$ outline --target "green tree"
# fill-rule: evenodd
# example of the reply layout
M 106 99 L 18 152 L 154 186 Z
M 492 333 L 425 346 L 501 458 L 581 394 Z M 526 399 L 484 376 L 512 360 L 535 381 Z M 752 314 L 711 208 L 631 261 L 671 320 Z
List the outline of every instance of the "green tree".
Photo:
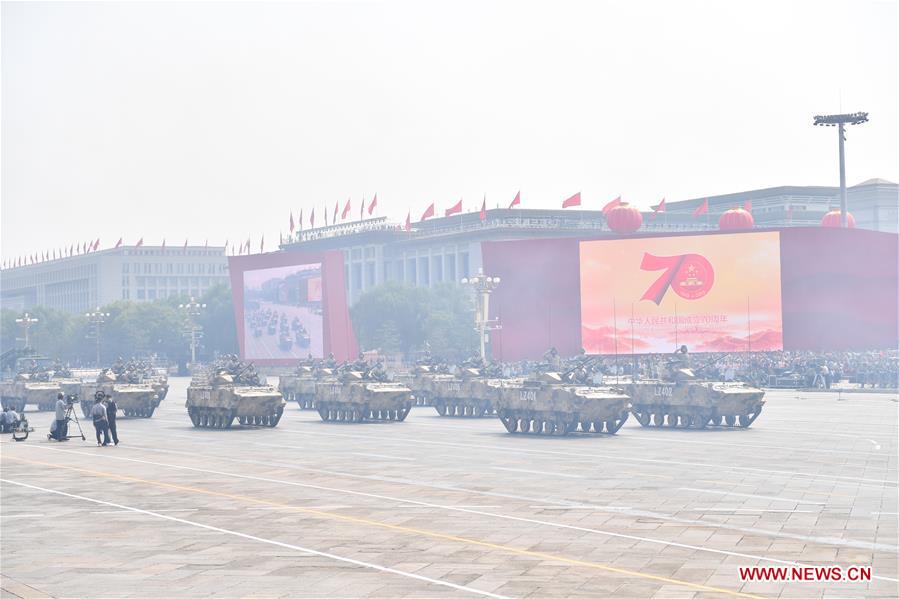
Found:
M 396 283 L 388 283 L 362 295 L 359 300 L 351 309 L 351 316 L 357 339 L 363 349 L 378 349 L 390 353 L 401 353 L 409 357 L 429 344 L 433 354 L 450 360 L 457 360 L 468 355 L 475 349 L 477 340 L 473 325 L 474 321 L 473 304 L 466 290 L 452 285 L 443 285 L 432 288 L 408 286 Z
M 231 289 L 224 285 L 217 285 L 208 289 L 199 301 L 207 305 L 196 320 L 203 329 L 202 349 L 201 355 L 204 360 L 211 360 L 216 354 L 231 353 L 236 353 L 239 351 Z

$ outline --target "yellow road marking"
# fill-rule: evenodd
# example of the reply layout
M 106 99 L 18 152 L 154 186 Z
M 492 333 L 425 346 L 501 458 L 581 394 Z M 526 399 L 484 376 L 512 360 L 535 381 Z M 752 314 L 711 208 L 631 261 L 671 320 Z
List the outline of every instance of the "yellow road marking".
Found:
M 347 515 L 333 513 L 240 495 L 186 486 L 100 471 L 2 455 L 2 459 L 66 470 L 124 481 L 139 483 L 191 493 L 217 497 L 255 504 L 281 508 L 312 515 L 325 519 L 337 520 L 378 527 L 405 533 L 472 545 L 540 559 L 558 562 L 666 583 L 689 587 L 700 590 L 753 599 L 763 599 L 758 596 L 681 580 L 648 574 L 594 562 L 589 562 L 546 553 L 516 548 L 475 539 L 386 523 Z

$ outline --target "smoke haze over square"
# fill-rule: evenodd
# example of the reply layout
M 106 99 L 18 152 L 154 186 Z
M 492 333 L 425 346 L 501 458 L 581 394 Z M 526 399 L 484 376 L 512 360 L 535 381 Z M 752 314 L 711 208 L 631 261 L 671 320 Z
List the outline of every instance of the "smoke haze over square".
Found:
M 289 212 L 318 213 L 352 198 L 351 217 L 358 218 L 360 201 L 378 193 L 378 213 L 402 223 L 411 208 L 413 222 L 432 200 L 439 213 L 462 198 L 464 211 L 477 211 L 485 193 L 488 207 L 507 206 L 520 188 L 523 207 L 557 208 L 563 199 L 581 190 L 585 209 L 596 209 L 618 195 L 644 209 L 655 203 L 781 185 L 837 185 L 836 133 L 810 126 L 813 114 L 869 110 L 872 122 L 848 129 L 847 168 L 849 185 L 874 177 L 898 179 L 897 2 L 820 2 L 658 2 L 532 3 L 502 2 L 170 3 L 3 3 L 2 12 L 2 252 L 10 257 L 100 238 L 103 249 L 117 242 L 159 244 L 244 242 L 249 235 L 255 252 L 264 233 L 268 251 L 288 229 Z

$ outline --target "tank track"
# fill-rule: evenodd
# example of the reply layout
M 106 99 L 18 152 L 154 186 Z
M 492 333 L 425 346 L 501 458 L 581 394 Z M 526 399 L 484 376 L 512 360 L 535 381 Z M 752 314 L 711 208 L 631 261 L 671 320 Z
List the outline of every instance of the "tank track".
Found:
M 703 429 L 709 426 L 719 426 L 748 428 L 761 413 L 763 407 L 759 406 L 753 412 L 742 414 L 718 414 L 716 410 L 658 405 L 653 406 L 633 406 L 631 410 L 636 420 L 644 427 L 651 427 L 688 428 Z
M 4 397 L 0 402 L 4 411 L 8 405 L 10 407 L 17 412 L 24 412 L 26 402 L 24 398 Z
M 551 414 L 512 410 L 502 410 L 499 414 L 500 419 L 509 433 L 517 433 L 564 436 L 575 432 L 616 434 L 628 417 L 627 411 L 621 417 L 613 420 L 581 421 L 575 415 L 573 419 L 562 414 Z
M 230 428 L 236 417 L 242 426 L 263 426 L 272 428 L 278 425 L 283 413 L 283 408 L 279 408 L 276 412 L 259 416 L 242 416 L 237 418 L 234 411 L 217 408 L 189 407 L 188 413 L 194 427 L 201 428 L 217 428 L 221 429 Z
M 410 410 L 410 406 L 395 410 L 369 410 L 365 404 L 351 404 L 332 402 L 324 402 L 315 407 L 322 420 L 328 422 L 339 422 L 356 423 L 368 420 L 393 421 L 400 422 L 404 421 Z
M 497 414 L 496 410 L 491 402 L 487 400 L 454 400 L 437 399 L 432 402 L 437 412 L 440 416 L 456 417 L 491 417 Z

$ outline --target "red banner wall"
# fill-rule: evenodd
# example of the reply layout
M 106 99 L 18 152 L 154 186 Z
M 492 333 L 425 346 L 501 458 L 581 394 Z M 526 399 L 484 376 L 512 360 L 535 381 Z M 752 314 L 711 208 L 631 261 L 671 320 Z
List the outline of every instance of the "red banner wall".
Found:
M 297 265 L 321 263 L 322 272 L 321 293 L 325 356 L 332 352 L 338 361 L 353 359 L 358 353 L 358 346 L 350 321 L 346 297 L 343 255 L 340 251 L 307 253 L 295 252 L 282 252 L 245 256 L 229 257 L 229 267 L 236 324 L 241 356 L 245 355 L 244 284 L 244 272 L 249 271 Z M 266 365 L 294 365 L 297 359 L 253 359 L 256 363 Z
M 899 265 L 897 259 L 899 236 L 891 233 L 813 227 L 781 229 L 781 285 L 784 349 L 830 351 L 895 348 L 899 339 Z M 560 238 L 556 239 L 482 243 L 484 273 L 503 279 L 491 301 L 491 317 L 499 319 L 502 329 L 491 334 L 493 356 L 500 360 L 538 359 L 552 345 L 564 355 L 575 355 L 581 348 L 579 239 Z M 708 232 L 681 235 L 714 235 L 735 233 Z M 674 237 L 678 235 L 646 235 L 628 237 Z

